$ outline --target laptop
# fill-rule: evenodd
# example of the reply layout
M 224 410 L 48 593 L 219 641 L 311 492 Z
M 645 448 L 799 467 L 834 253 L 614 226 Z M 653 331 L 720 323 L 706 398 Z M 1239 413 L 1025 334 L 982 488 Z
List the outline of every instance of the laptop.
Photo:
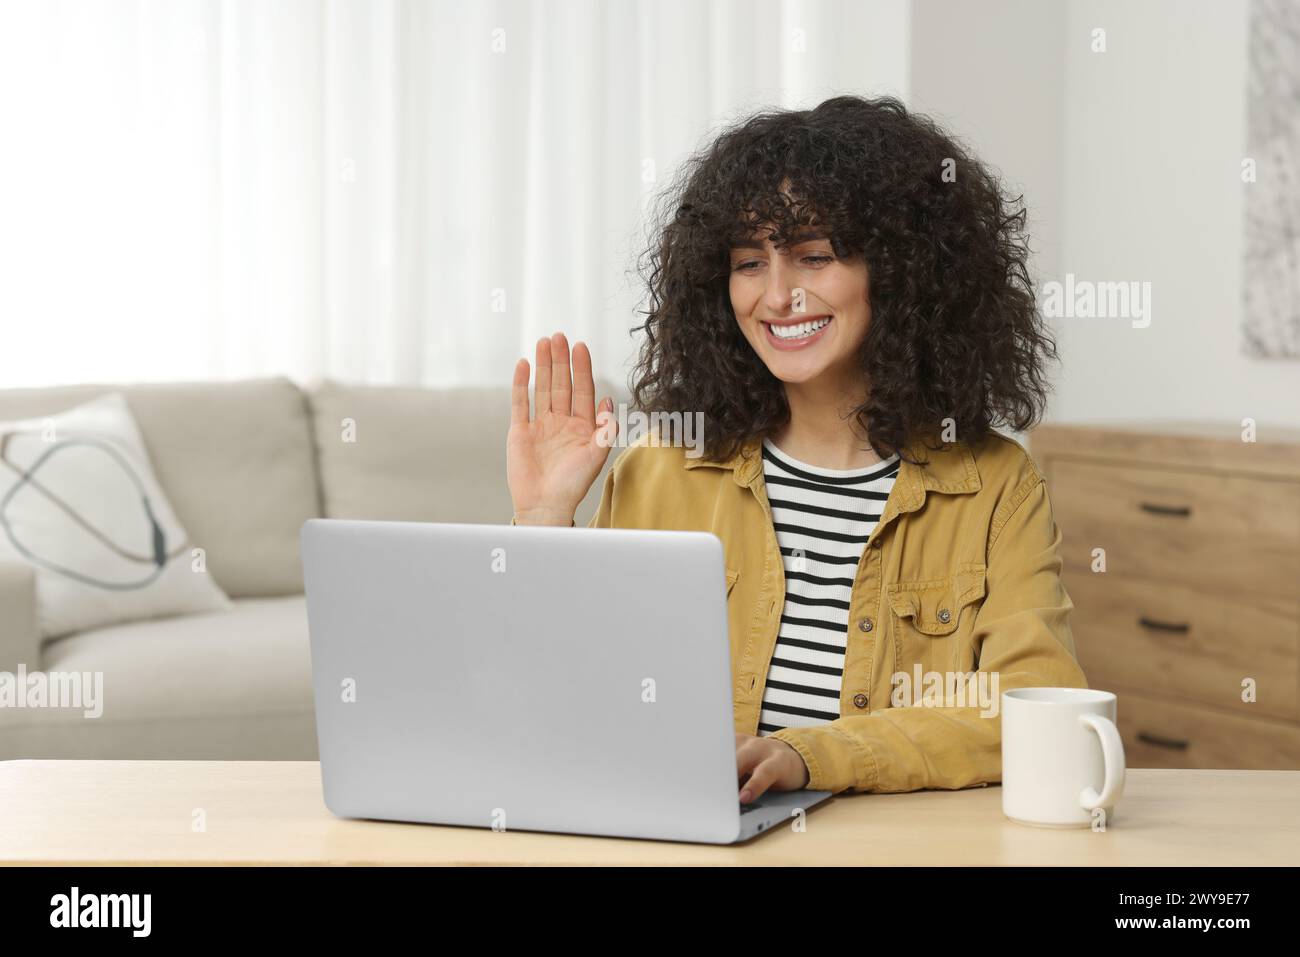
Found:
M 325 804 L 339 817 L 722 844 L 740 842 L 789 821 L 830 796 L 827 791 L 768 792 L 750 806 L 739 805 L 722 544 L 712 533 L 311 519 L 301 529 L 318 742 Z

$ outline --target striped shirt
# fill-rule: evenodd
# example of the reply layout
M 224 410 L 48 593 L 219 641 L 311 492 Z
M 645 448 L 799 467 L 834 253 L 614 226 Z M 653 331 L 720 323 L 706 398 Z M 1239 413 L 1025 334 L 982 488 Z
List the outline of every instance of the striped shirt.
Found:
M 758 734 L 766 735 L 786 727 L 809 727 L 838 719 L 851 593 L 858 563 L 869 536 L 880 519 L 900 466 L 897 453 L 867 468 L 847 471 L 814 467 L 793 459 L 765 439 L 762 452 L 768 499 L 785 571 L 786 591 L 778 636 L 763 695 Z

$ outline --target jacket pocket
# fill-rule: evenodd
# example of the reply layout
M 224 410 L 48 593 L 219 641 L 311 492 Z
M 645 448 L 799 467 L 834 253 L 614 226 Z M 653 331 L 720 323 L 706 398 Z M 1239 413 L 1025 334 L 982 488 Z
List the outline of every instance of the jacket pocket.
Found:
M 738 571 L 729 568 L 725 568 L 726 580 L 726 592 L 729 597 L 738 577 Z
M 963 668 L 966 660 L 974 657 L 961 647 L 961 642 L 969 640 L 977 604 L 985 597 L 985 565 L 981 563 L 964 563 L 956 566 L 951 576 L 921 581 L 896 582 L 887 586 L 886 592 L 894 618 L 895 646 L 898 671 L 909 670 L 919 663 L 924 670 L 948 671 Z

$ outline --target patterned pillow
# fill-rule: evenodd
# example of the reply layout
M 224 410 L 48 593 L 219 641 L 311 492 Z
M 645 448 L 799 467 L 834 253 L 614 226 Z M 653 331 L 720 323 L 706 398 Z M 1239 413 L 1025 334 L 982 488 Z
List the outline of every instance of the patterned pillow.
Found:
M 137 426 L 121 393 L 112 393 L 59 414 L 43 418 L 0 423 L 0 561 L 26 561 L 36 570 L 38 618 L 42 636 L 47 639 L 101 626 L 146 618 L 231 608 L 231 602 L 208 574 L 201 544 L 191 542 L 159 487 Z

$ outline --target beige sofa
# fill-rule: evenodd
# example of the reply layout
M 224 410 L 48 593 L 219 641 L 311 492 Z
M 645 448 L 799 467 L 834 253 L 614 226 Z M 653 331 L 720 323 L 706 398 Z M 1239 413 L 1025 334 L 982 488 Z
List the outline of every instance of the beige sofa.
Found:
M 324 380 L 302 389 L 286 378 L 236 382 L 0 390 L 0 421 L 51 415 L 111 391 L 123 392 L 143 434 L 157 477 L 192 541 L 206 548 L 209 571 L 233 601 L 233 610 L 132 622 L 41 642 L 36 628 L 34 579 L 28 565 L 0 562 L 0 670 L 103 672 L 103 715 L 93 719 L 73 710 L 0 708 L 0 758 L 313 759 L 316 753 L 306 616 L 298 544 L 301 525 L 310 517 L 485 523 L 508 522 L 512 511 L 503 468 L 509 412 L 508 389 L 428 389 L 348 386 Z M 594 513 L 602 483 L 598 480 L 579 511 L 580 524 Z M 355 442 L 342 441 L 344 419 L 355 422 Z

